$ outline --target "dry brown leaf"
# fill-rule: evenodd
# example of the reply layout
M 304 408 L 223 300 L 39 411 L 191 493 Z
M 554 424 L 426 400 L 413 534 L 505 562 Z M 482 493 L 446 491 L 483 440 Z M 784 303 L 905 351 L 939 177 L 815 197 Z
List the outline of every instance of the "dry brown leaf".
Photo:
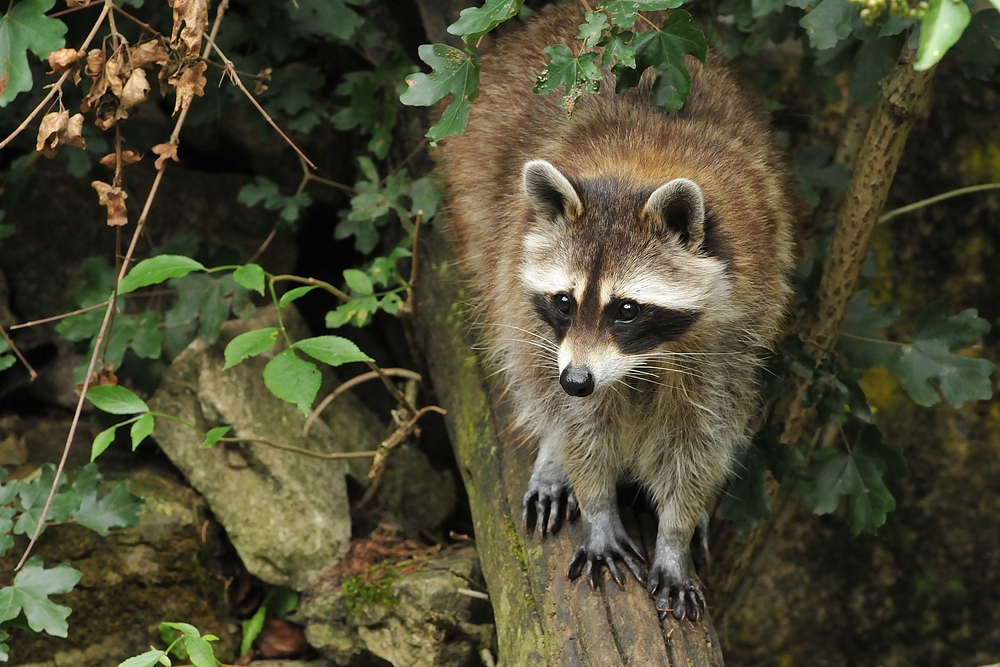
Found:
M 305 653 L 309 647 L 302 628 L 289 622 L 276 619 L 268 619 L 257 641 L 261 656 L 266 659 L 285 658 L 299 656 Z
M 69 67 L 73 65 L 86 56 L 86 53 L 72 48 L 63 48 L 49 53 L 47 59 L 51 70 L 50 74 L 61 73 Z
M 179 110 L 189 105 L 194 96 L 204 96 L 204 88 L 207 82 L 204 74 L 208 64 L 200 60 L 183 66 L 168 82 L 174 86 L 176 95 L 175 106 L 172 115 L 176 115 Z
M 66 109 L 46 114 L 41 121 L 36 142 L 36 150 L 41 152 L 47 157 L 51 158 L 55 156 L 59 145 L 68 145 L 85 148 L 85 141 L 82 136 L 82 127 L 84 118 L 81 114 L 77 114 L 70 118 Z
M 152 151 L 159 156 L 155 161 L 155 168 L 158 170 L 162 169 L 165 163 L 169 158 L 176 162 L 179 161 L 177 153 L 177 144 L 169 143 L 162 143 L 152 147 Z
M 73 8 L 82 7 L 88 5 L 93 0 L 66 0 L 68 8 Z
M 254 94 L 256 95 L 260 95 L 268 89 L 271 79 L 273 68 L 269 67 L 259 72 L 257 76 Z
M 125 85 L 131 73 L 131 68 L 125 61 L 125 48 L 118 48 L 107 61 L 104 66 L 104 76 L 107 81 L 107 85 L 111 90 L 115 96 L 120 98 Z
M 128 58 L 129 62 L 134 69 L 142 68 L 152 64 L 165 65 L 169 57 L 169 52 L 159 39 L 153 39 L 141 43 L 128 49 Z
M 45 156 L 51 158 L 56 154 L 56 149 L 59 144 L 59 134 L 67 127 L 69 120 L 69 112 L 65 109 L 61 111 L 48 113 L 42 118 L 39 129 L 36 142 L 36 151 L 42 152 Z
M 85 70 L 86 74 L 92 78 L 98 77 L 102 73 L 104 64 L 106 59 L 106 55 L 103 49 L 92 49 L 87 53 L 86 66 Z
M 122 110 L 127 111 L 131 110 L 146 100 L 150 88 L 144 69 L 133 69 L 122 91 L 121 98 L 121 106 Z
M 81 111 L 88 112 L 98 106 L 100 100 L 104 95 L 108 87 L 108 83 L 104 73 L 104 67 L 106 59 L 106 53 L 102 50 L 98 49 L 94 49 L 88 52 L 85 70 L 85 72 L 92 80 L 92 84 L 89 92 L 83 99 L 81 103 Z
M 93 181 L 91 185 L 98 192 L 99 198 L 99 203 L 106 205 L 108 213 L 108 220 L 107 224 L 110 226 L 124 226 L 128 222 L 125 202 L 127 195 L 120 187 L 116 187 L 101 181 Z
M 201 40 L 208 24 L 208 0 L 173 0 L 170 4 L 173 8 L 173 28 L 169 45 L 174 49 L 179 51 L 187 57 L 198 57 L 200 53 Z
M 127 149 L 122 151 L 122 161 L 124 167 L 139 162 L 142 157 L 138 152 L 129 149 Z M 99 162 L 106 167 L 113 168 L 115 167 L 116 157 L 116 153 L 109 153 L 101 158 Z

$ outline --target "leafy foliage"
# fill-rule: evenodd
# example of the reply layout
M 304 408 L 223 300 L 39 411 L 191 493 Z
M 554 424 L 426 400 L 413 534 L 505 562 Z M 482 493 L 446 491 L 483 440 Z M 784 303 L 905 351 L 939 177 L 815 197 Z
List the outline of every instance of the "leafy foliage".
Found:
M 164 665 L 168 667 L 173 664 L 170 659 L 171 655 L 180 660 L 187 661 L 196 667 L 217 667 L 221 664 L 215 657 L 211 642 L 219 641 L 217 636 L 210 634 L 202 634 L 193 626 L 187 623 L 164 622 L 160 624 L 160 633 L 168 642 L 167 648 L 162 650 L 154 649 L 121 662 L 118 667 L 153 667 L 157 665 Z
M 67 29 L 63 22 L 45 15 L 55 4 L 55 0 L 23 0 L 8 5 L 7 13 L 0 18 L 0 107 L 7 106 L 19 93 L 31 90 L 33 86 L 33 78 L 27 57 L 28 50 L 42 60 L 50 53 L 63 47 L 65 42 L 63 37 Z

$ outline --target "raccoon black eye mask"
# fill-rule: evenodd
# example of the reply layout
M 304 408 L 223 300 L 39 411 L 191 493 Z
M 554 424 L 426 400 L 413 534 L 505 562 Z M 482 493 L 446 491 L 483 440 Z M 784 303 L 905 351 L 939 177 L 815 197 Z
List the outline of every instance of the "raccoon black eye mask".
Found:
M 705 67 L 691 60 L 691 93 L 680 113 L 648 105 L 651 80 L 645 76 L 629 94 L 616 96 L 611 85 L 581 99 L 569 120 L 553 96 L 531 94 L 535 73 L 545 65 L 539 44 L 571 43 L 585 19 L 580 3 L 569 2 L 540 13 L 519 32 L 498 39 L 492 54 L 482 54 L 480 95 L 472 107 L 466 132 L 443 143 L 443 173 L 451 225 L 491 360 L 500 371 L 516 422 L 539 447 L 521 507 L 525 530 L 543 537 L 579 513 L 587 533 L 568 564 L 568 576 L 600 587 L 606 570 L 618 585 L 626 585 L 626 571 L 647 585 L 652 611 L 698 622 L 706 611 L 705 597 L 691 562 L 707 560 L 707 503 L 731 473 L 731 463 L 749 440 L 749 425 L 755 406 L 760 353 L 775 341 L 790 292 L 785 277 L 792 271 L 792 217 L 787 172 L 760 104 L 744 94 L 711 54 Z M 616 483 L 624 476 L 644 487 L 657 511 L 656 543 L 648 552 L 623 528 L 616 501 Z

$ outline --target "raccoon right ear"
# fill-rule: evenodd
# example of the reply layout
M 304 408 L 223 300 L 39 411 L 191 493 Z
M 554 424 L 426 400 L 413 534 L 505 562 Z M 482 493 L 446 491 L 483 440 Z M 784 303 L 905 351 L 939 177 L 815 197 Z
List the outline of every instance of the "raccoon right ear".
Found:
M 539 215 L 549 219 L 554 219 L 559 216 L 576 215 L 582 210 L 582 204 L 573 186 L 563 174 L 546 160 L 534 160 L 527 162 L 524 166 L 522 174 L 524 192 L 532 206 Z
M 651 194 L 644 208 L 647 213 L 661 220 L 665 229 L 680 236 L 681 242 L 686 246 L 696 250 L 701 246 L 704 238 L 705 204 L 701 188 L 691 180 L 683 178 L 677 178 L 660 187 Z

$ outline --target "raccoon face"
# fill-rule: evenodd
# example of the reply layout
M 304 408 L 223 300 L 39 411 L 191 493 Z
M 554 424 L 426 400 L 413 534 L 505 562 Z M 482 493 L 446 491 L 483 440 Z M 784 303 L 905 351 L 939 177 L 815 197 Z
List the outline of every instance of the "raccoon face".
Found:
M 534 221 L 523 241 L 522 285 L 529 292 L 536 315 L 551 328 L 558 350 L 559 383 L 570 396 L 585 396 L 625 378 L 654 380 L 655 372 L 670 364 L 653 363 L 669 352 L 669 344 L 691 334 L 695 325 L 724 319 L 728 309 L 730 281 L 725 262 L 702 251 L 705 238 L 705 206 L 701 189 L 691 181 L 680 177 L 658 187 L 635 189 L 609 179 L 572 182 L 545 160 L 527 162 L 523 172 L 523 191 L 534 212 Z

